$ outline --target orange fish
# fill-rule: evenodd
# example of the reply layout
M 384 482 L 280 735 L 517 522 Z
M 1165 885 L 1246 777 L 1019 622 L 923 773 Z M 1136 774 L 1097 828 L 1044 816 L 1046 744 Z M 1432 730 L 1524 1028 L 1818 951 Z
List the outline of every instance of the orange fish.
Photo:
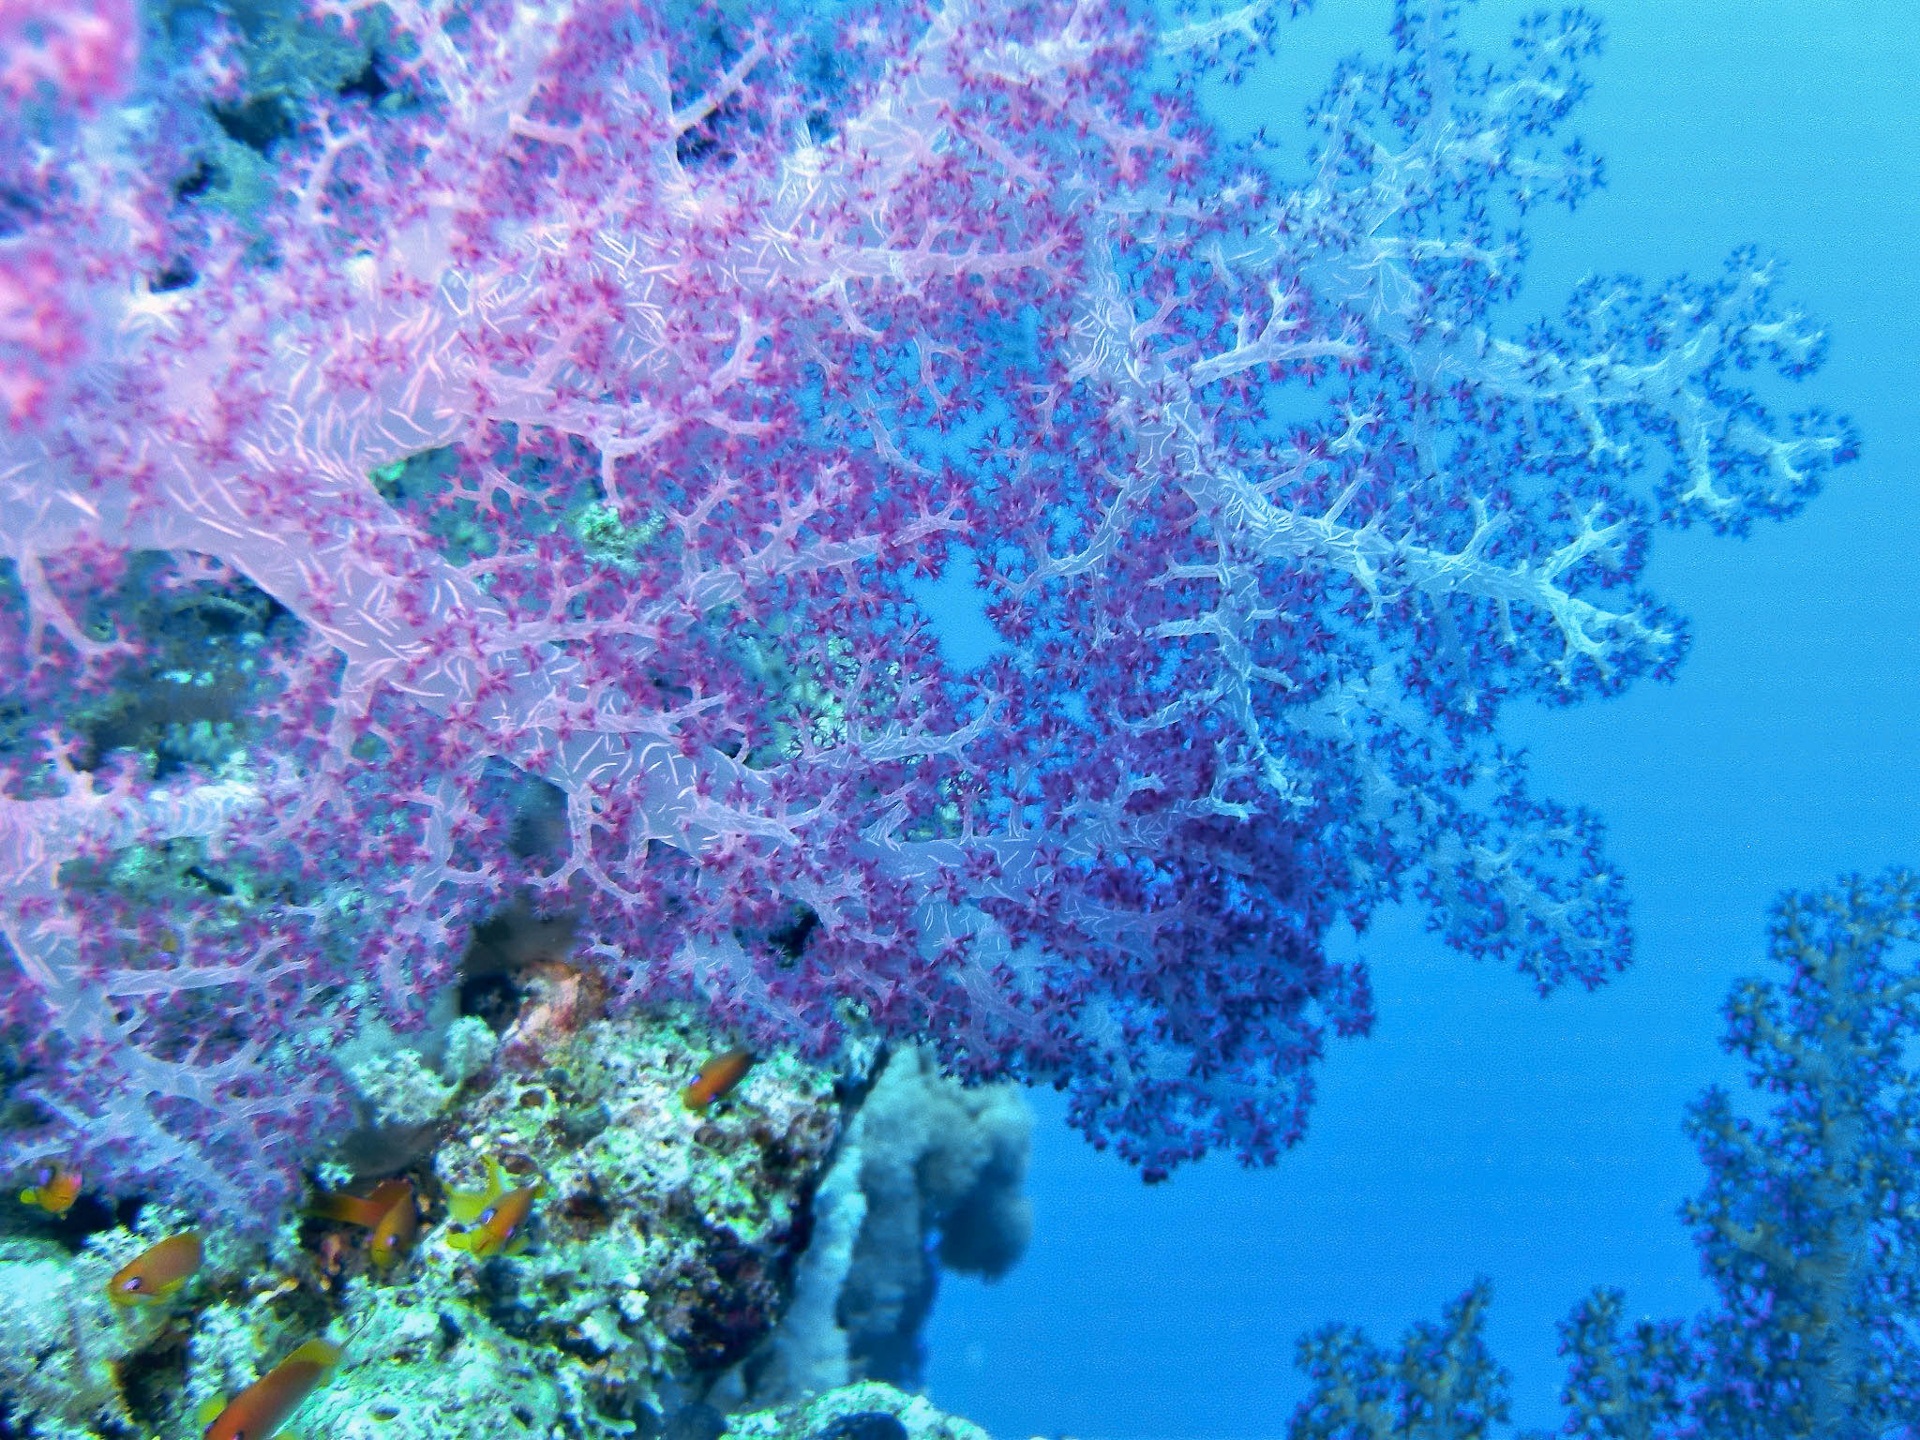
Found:
M 449 1213 L 458 1226 L 447 1235 L 447 1244 L 482 1259 L 493 1254 L 515 1254 L 526 1245 L 526 1225 L 534 1201 L 545 1187 L 537 1177 L 530 1185 L 509 1189 L 507 1177 L 494 1157 L 486 1158 L 488 1177 L 486 1185 L 478 1191 L 448 1191 Z
M 176 1293 L 198 1269 L 204 1257 L 200 1233 L 191 1230 L 160 1240 L 114 1274 L 107 1290 L 111 1301 L 120 1306 L 157 1303 Z
M 361 1197 L 343 1194 L 324 1196 L 313 1211 L 320 1216 L 362 1226 L 371 1230 L 370 1257 L 375 1268 L 385 1269 L 400 1260 L 411 1248 L 417 1231 L 418 1213 L 412 1184 L 402 1177 L 381 1182 L 369 1196 Z
M 291 1355 L 224 1406 L 204 1431 L 203 1440 L 269 1440 L 317 1387 L 325 1381 L 342 1356 L 341 1348 L 320 1339 L 311 1339 L 300 1346 Z
M 689 1110 L 700 1111 L 731 1092 L 740 1082 L 754 1063 L 754 1057 L 748 1050 L 734 1049 L 708 1059 L 702 1067 L 696 1080 L 682 1091 L 682 1101 Z
M 22 1203 L 36 1206 L 56 1217 L 64 1216 L 75 1202 L 83 1189 L 84 1177 L 79 1169 L 61 1162 L 53 1162 L 36 1168 L 33 1185 L 18 1192 Z

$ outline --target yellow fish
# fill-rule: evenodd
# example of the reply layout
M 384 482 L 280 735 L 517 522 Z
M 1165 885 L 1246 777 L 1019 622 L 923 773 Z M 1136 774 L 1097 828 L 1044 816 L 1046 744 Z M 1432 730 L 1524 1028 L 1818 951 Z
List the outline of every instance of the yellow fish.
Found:
M 277 1366 L 220 1409 L 205 1429 L 202 1440 L 269 1440 L 315 1388 L 325 1381 L 341 1357 L 341 1348 L 320 1339 L 306 1341 Z
M 712 1057 L 703 1064 L 696 1079 L 681 1091 L 681 1099 L 688 1110 L 701 1111 L 731 1092 L 740 1082 L 754 1063 L 754 1055 L 743 1049 L 735 1049 Z
M 412 1184 L 404 1179 L 390 1179 L 380 1183 L 368 1197 L 341 1194 L 324 1196 L 314 1209 L 316 1215 L 362 1226 L 371 1230 L 370 1257 L 375 1268 L 385 1269 L 404 1257 L 411 1247 L 417 1230 L 418 1214 Z
M 176 1293 L 198 1269 L 204 1256 L 200 1233 L 190 1230 L 158 1241 L 114 1274 L 108 1286 L 109 1299 L 121 1306 L 158 1303 Z
M 489 1155 L 485 1162 L 488 1173 L 487 1185 L 476 1191 L 447 1190 L 449 1210 L 456 1227 L 446 1236 L 448 1245 L 482 1258 L 497 1254 L 515 1254 L 526 1245 L 526 1226 L 535 1198 L 544 1190 L 544 1182 L 537 1178 L 529 1185 L 511 1189 L 498 1161 Z
M 19 1191 L 19 1198 L 22 1203 L 39 1207 L 55 1217 L 65 1216 L 83 1190 L 84 1178 L 80 1170 L 63 1162 L 53 1162 L 39 1167 L 35 1173 L 34 1184 Z

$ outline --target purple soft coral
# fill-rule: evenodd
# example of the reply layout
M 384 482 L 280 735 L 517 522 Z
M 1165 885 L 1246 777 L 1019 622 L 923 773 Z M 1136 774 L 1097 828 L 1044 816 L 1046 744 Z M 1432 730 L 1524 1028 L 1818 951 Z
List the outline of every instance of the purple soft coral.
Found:
M 419 1016 L 448 982 L 466 926 L 521 895 L 563 912 L 627 1003 L 692 994 L 756 1037 L 828 1050 L 849 1025 L 928 1038 L 957 1070 L 1064 1084 L 1078 1125 L 1155 1172 L 1218 1144 L 1263 1161 L 1301 1135 L 1323 1037 L 1368 1027 L 1366 977 L 1321 953 L 1327 927 L 1414 891 L 1453 944 L 1515 962 L 1541 986 L 1599 982 L 1627 958 L 1624 899 L 1590 816 L 1536 799 L 1495 726 L 1507 695 L 1569 701 L 1672 669 L 1684 634 L 1635 584 L 1655 509 L 1729 528 L 1799 503 L 1851 442 L 1817 415 L 1780 428 L 1728 376 L 1757 357 L 1804 370 L 1818 335 L 1771 307 L 1767 268 L 1742 255 L 1717 287 L 1584 291 L 1563 331 L 1502 339 L 1490 309 L 1516 282 L 1520 242 L 1500 227 L 1541 199 L 1577 200 L 1598 178 L 1589 156 L 1554 139 L 1597 34 L 1577 11 L 1527 26 L 1504 71 L 1467 63 L 1443 7 L 1401 7 L 1390 65 L 1344 67 L 1319 107 L 1312 175 L 1290 187 L 1207 132 L 1186 86 L 1270 40 L 1279 6 L 1159 29 L 1147 8 L 1116 3 L 902 6 L 739 33 L 623 4 L 392 0 L 382 72 L 314 100 L 271 158 L 281 197 L 247 223 L 193 199 L 207 112 L 192 92 L 233 66 L 173 56 L 154 125 L 46 121 L 51 170 L 15 178 L 35 198 L 0 260 L 52 243 L 77 258 L 65 304 L 88 317 L 85 349 L 46 377 L 46 421 L 0 435 L 0 537 L 29 631 L 17 704 L 43 728 L 77 726 L 74 684 L 105 685 L 125 656 L 62 578 L 62 557 L 165 553 L 177 568 L 135 578 L 222 605 L 263 592 L 285 613 L 227 673 L 244 777 L 172 780 L 185 807 L 208 785 L 245 787 L 203 841 L 253 878 L 248 895 L 178 899 L 182 973 L 226 976 L 187 1007 L 155 992 L 149 935 L 113 883 L 8 891 L 9 937 L 30 983 L 8 1001 L 33 1089 L 61 1122 L 43 1145 L 134 1144 L 130 1173 L 177 1173 L 250 1089 L 268 1091 L 315 1031 Z M 909 582 L 957 564 L 961 541 L 977 559 L 992 618 L 1018 652 L 958 674 L 917 619 Z M 16 829 L 80 800 L 26 733 L 14 739 Z M 125 1012 L 80 1068 L 61 1038 L 87 993 Z M 205 1094 L 152 1090 L 143 1055 L 211 1066 Z M 1270 418 L 1279 391 L 1319 416 L 1281 434 Z M 1678 479 L 1636 491 L 1647 454 L 1673 453 Z M 351 28 L 373 5 L 333 0 L 315 10 Z M 287 1174 L 283 1148 L 248 1173 L 260 1191 Z M 158 1127 L 143 1140 L 116 1129 L 128 1103 Z M 298 972 L 249 959 L 277 937 Z M 1156 56 L 1185 79 L 1151 89 Z M 167 842 L 165 805 L 140 834 Z

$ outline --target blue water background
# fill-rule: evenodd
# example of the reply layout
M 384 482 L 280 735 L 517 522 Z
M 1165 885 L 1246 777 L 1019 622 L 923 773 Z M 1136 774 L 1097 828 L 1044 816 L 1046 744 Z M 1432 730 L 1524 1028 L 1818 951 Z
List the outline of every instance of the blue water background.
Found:
M 1392 1341 L 1483 1272 L 1496 1283 L 1489 1341 L 1512 1371 L 1515 1422 L 1558 1425 L 1554 1324 L 1596 1282 L 1625 1286 L 1632 1315 L 1688 1316 L 1710 1300 L 1676 1208 L 1703 1176 L 1679 1125 L 1683 1106 L 1708 1082 L 1738 1083 L 1738 1067 L 1717 1046 L 1728 983 L 1762 967 L 1766 907 L 1778 891 L 1920 860 L 1920 90 L 1920 6 L 1913 0 L 1617 0 L 1599 5 L 1610 39 L 1578 127 L 1608 159 L 1609 187 L 1576 215 L 1540 219 L 1520 317 L 1552 310 L 1588 270 L 1712 274 L 1730 248 L 1755 240 L 1787 261 L 1785 291 L 1830 324 L 1832 359 L 1799 400 L 1851 413 L 1864 431 L 1864 458 L 1802 517 L 1736 544 L 1702 533 L 1662 534 L 1651 566 L 1654 589 L 1694 621 L 1695 646 L 1676 683 L 1568 712 L 1512 711 L 1545 793 L 1599 809 L 1633 890 L 1638 964 L 1604 991 L 1537 1000 L 1517 975 L 1457 958 L 1422 933 L 1417 914 L 1387 914 L 1363 942 L 1380 998 L 1376 1035 L 1332 1052 L 1308 1141 L 1275 1169 L 1252 1173 L 1212 1160 L 1153 1190 L 1065 1130 L 1052 1095 L 1037 1095 L 1033 1248 L 998 1285 L 949 1277 L 929 1328 L 931 1396 L 1002 1437 L 1279 1437 L 1303 1389 L 1291 1363 L 1298 1334 L 1335 1318 Z M 1292 29 L 1285 62 L 1222 104 L 1226 121 L 1292 135 L 1338 54 L 1383 51 L 1390 6 L 1382 0 L 1328 0 Z M 1527 5 L 1487 2 L 1467 17 L 1471 34 L 1497 47 Z

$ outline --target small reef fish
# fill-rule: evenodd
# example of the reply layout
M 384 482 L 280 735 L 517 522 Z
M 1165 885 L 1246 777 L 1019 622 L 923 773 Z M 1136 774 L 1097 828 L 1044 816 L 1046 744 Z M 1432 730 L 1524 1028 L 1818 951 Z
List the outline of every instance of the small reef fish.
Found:
M 187 1231 L 158 1241 L 114 1274 L 108 1285 L 109 1298 L 119 1306 L 159 1303 L 177 1292 L 198 1269 L 203 1259 L 202 1239 L 198 1231 Z
M 417 1231 L 419 1214 L 411 1181 L 398 1178 L 383 1181 L 366 1197 L 341 1194 L 323 1196 L 313 1210 L 316 1215 L 365 1227 L 371 1231 L 370 1258 L 375 1268 L 386 1269 L 401 1259 L 411 1250 Z
M 321 1339 L 311 1339 L 300 1346 L 282 1362 L 218 1410 L 204 1432 L 203 1440 L 269 1440 L 317 1387 L 325 1381 L 342 1356 L 341 1348 Z
M 754 1063 L 754 1057 L 748 1050 L 735 1049 L 710 1058 L 703 1064 L 695 1081 L 683 1089 L 681 1097 L 686 1109 L 701 1112 L 714 1102 L 730 1093 L 740 1082 Z
M 446 1237 L 449 1245 L 482 1259 L 495 1254 L 513 1254 L 524 1248 L 527 1241 L 526 1226 L 535 1199 L 544 1190 L 544 1182 L 536 1177 L 531 1184 L 512 1189 L 496 1158 L 486 1158 L 487 1184 L 478 1191 L 447 1190 L 450 1215 L 456 1224 Z
M 37 1167 L 33 1184 L 18 1193 L 21 1203 L 35 1206 L 56 1217 L 64 1216 L 76 1201 L 83 1189 L 84 1179 L 81 1170 L 61 1162 L 55 1162 Z

